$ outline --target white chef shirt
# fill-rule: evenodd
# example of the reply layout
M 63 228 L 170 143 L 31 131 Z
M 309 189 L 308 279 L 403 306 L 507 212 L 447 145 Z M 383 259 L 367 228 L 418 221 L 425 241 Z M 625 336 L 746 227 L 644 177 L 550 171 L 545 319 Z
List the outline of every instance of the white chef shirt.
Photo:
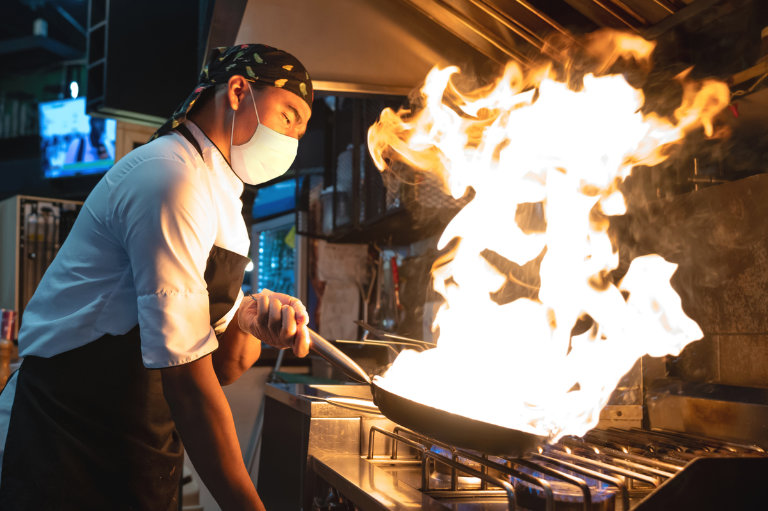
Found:
M 20 355 L 48 357 L 82 346 L 107 334 L 122 335 L 139 323 L 143 364 L 149 368 L 161 368 L 191 362 L 215 350 L 218 345 L 215 333 L 224 331 L 242 298 L 241 291 L 234 308 L 212 328 L 210 324 L 208 292 L 203 276 L 210 251 L 214 245 L 246 256 L 249 248 L 248 234 L 241 213 L 243 184 L 215 146 L 193 122 L 187 120 L 186 125 L 202 149 L 202 156 L 180 133 L 172 132 L 132 151 L 109 170 L 87 198 L 74 226 L 25 310 L 19 337 Z

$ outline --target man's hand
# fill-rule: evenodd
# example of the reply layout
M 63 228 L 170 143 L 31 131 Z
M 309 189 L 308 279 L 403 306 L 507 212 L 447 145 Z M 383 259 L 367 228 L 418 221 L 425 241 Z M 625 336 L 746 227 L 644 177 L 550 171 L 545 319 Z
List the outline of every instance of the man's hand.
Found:
M 283 294 L 265 290 L 250 297 L 245 297 L 238 313 L 238 324 L 240 329 L 277 348 L 292 348 L 294 353 L 299 357 L 308 355 L 310 342 L 307 325 L 309 319 L 306 309 L 299 299 Z

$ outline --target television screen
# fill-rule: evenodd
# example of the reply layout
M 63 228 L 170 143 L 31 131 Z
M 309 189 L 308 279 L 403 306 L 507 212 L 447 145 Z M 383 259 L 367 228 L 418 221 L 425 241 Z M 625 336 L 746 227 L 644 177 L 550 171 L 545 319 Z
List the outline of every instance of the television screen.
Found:
M 102 173 L 109 169 L 114 163 L 116 131 L 116 121 L 112 119 L 104 119 L 90 116 L 85 113 L 86 98 L 79 98 L 39 103 L 39 118 L 44 176 L 48 178 L 55 178 L 89 174 Z

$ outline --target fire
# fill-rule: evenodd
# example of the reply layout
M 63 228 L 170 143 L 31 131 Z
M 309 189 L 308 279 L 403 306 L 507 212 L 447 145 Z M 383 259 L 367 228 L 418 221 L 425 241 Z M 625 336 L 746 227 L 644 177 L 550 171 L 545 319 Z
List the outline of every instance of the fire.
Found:
M 433 324 L 439 331 L 438 347 L 423 352 L 403 351 L 378 385 L 417 402 L 479 420 L 544 436 L 554 440 L 565 434 L 582 435 L 598 423 L 599 412 L 622 377 L 642 355 L 678 354 L 686 344 L 703 336 L 697 324 L 683 313 L 680 299 L 669 284 L 676 267 L 656 254 L 635 259 L 621 281 L 614 284 L 609 275 L 619 264 L 619 253 L 607 234 L 609 217 L 626 213 L 626 204 L 618 187 L 636 165 L 653 165 L 665 160 L 669 147 L 691 130 L 703 128 L 711 134 L 713 117 L 729 103 L 728 86 L 716 81 L 692 82 L 685 72 L 679 76 L 684 98 L 672 118 L 643 113 L 644 96 L 620 75 L 586 74 L 576 90 L 558 79 L 549 65 L 525 72 L 513 63 L 494 84 L 469 93 L 460 93 L 452 83 L 457 67 L 431 70 L 420 93 L 419 108 L 382 112 L 379 121 L 369 129 L 369 150 L 381 170 L 397 159 L 419 170 L 440 173 L 449 192 L 458 199 L 471 187 L 475 196 L 446 227 L 437 247 L 441 249 L 457 238 L 453 260 L 433 270 L 434 288 L 446 299 Z M 610 31 L 591 36 L 581 50 L 594 59 L 597 70 L 603 73 L 620 57 L 647 64 L 654 45 L 636 36 Z M 539 282 L 522 283 L 530 295 L 501 304 L 492 298 L 509 276 L 488 260 L 491 253 L 515 264 L 539 263 Z M 573 326 L 584 317 L 592 320 L 592 327 L 580 335 L 572 335 Z

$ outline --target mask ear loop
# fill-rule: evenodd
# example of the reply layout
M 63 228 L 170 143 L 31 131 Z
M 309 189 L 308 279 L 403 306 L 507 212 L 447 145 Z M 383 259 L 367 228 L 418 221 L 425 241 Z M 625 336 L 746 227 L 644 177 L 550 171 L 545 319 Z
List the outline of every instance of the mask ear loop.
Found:
M 258 124 L 261 125 L 260 120 L 258 112 L 258 110 L 255 103 L 255 99 L 253 95 L 252 87 L 249 84 L 249 89 L 252 100 L 256 114 Z
M 249 84 L 248 87 L 252 100 L 256 114 L 258 124 L 261 125 L 257 107 L 256 108 L 255 99 L 253 95 L 252 87 Z M 230 138 L 230 149 L 233 145 L 233 141 L 234 123 L 235 117 L 237 110 L 234 110 Z
M 233 138 L 234 124 L 236 113 L 237 110 L 233 110 L 233 119 L 231 127 L 230 142 L 230 155 L 231 153 L 231 149 L 233 146 Z

